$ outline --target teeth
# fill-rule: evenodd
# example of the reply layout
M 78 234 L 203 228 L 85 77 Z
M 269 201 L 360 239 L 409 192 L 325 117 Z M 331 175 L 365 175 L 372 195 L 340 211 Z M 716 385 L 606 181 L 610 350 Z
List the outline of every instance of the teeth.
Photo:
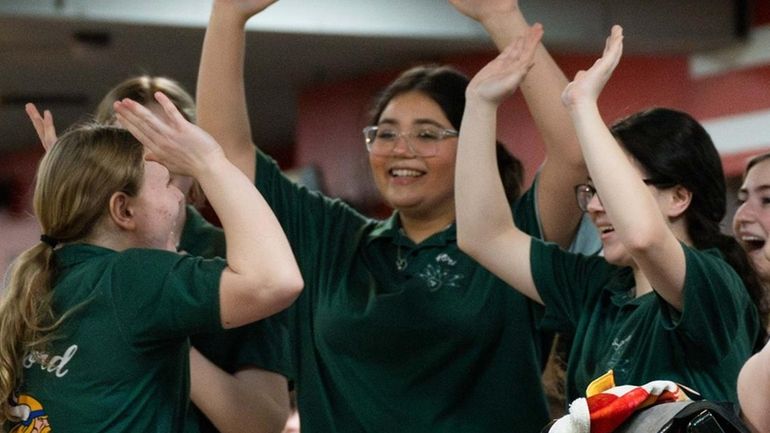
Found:
M 742 240 L 748 242 L 763 242 L 766 240 L 757 236 L 749 235 L 746 236 L 742 236 L 741 239 Z
M 422 173 L 418 171 L 409 169 L 393 169 L 390 171 L 391 175 L 398 177 L 416 177 L 421 175 Z
M 600 226 L 599 229 L 601 233 L 605 233 L 609 232 L 614 231 L 614 227 L 612 226 Z

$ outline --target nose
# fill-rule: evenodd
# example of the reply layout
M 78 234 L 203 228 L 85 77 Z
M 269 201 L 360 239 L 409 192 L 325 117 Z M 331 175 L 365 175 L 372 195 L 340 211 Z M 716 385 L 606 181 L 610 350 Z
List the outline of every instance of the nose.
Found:
M 401 132 L 396 138 L 394 143 L 393 152 L 395 154 L 416 155 L 415 151 L 411 144 L 407 135 Z
M 746 201 L 738 207 L 734 215 L 734 223 L 741 223 L 750 222 L 755 219 L 755 215 L 753 210 L 748 201 Z
M 588 211 L 589 212 L 600 212 L 604 211 L 603 206 L 599 197 L 598 193 L 593 195 L 593 196 L 589 201 L 586 207 Z

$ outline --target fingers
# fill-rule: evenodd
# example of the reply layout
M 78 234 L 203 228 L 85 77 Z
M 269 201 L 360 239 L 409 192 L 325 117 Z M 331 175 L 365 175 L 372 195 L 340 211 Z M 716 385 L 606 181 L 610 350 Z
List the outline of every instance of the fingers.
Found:
M 49 110 L 45 110 L 42 116 L 35 105 L 32 103 L 27 103 L 25 106 L 25 110 L 32 123 L 35 130 L 46 152 L 56 142 L 57 138 L 52 115 Z
M 39 112 L 36 106 L 32 103 L 26 103 L 25 106 L 25 111 L 30 119 L 37 134 L 39 138 L 45 147 L 45 134 L 43 126 L 43 118 Z
M 608 47 L 605 54 L 609 58 L 610 66 L 610 70 L 614 70 L 622 57 L 623 45 L 623 36 L 622 27 L 618 25 L 614 25 L 608 38 L 607 43 Z
M 187 121 L 174 104 L 166 95 L 161 92 L 156 92 L 154 96 L 157 102 L 160 104 L 168 118 L 176 125 L 181 125 L 188 122 Z
M 57 136 L 51 112 L 45 109 L 43 117 L 43 125 L 44 137 L 43 144 L 45 149 L 49 150 L 52 145 L 57 141 Z

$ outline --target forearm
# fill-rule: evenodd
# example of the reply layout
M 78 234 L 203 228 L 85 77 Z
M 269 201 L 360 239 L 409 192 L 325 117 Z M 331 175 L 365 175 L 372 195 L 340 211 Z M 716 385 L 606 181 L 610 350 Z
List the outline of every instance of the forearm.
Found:
M 215 138 L 222 146 L 228 158 L 232 161 L 253 180 L 254 176 L 254 145 L 252 138 L 245 93 L 244 72 L 245 40 L 245 24 L 248 18 L 233 5 L 215 0 L 203 46 L 197 84 L 198 124 Z
M 742 368 L 738 378 L 737 390 L 743 418 L 751 428 L 753 432 L 765 432 L 770 430 L 770 390 L 770 345 L 766 345 L 763 350 L 751 357 Z
M 251 182 L 228 161 L 223 156 L 206 166 L 206 171 L 197 178 L 221 222 L 225 233 L 228 267 L 220 284 L 221 312 L 224 326 L 238 326 L 273 314 L 288 306 L 298 295 L 302 286 L 301 276 L 290 246 L 280 225 L 270 208 Z
M 458 244 L 472 255 L 476 251 L 484 248 L 488 241 L 513 226 L 513 219 L 498 172 L 495 148 L 496 106 L 486 102 L 467 99 L 458 145 L 455 179 L 456 213 Z
M 683 289 L 686 263 L 683 249 L 668 224 L 667 218 L 650 189 L 638 174 L 639 170 L 633 166 L 628 156 L 612 135 L 602 119 L 595 101 L 575 104 L 571 111 L 575 126 L 592 179 L 601 198 L 602 205 L 616 234 L 654 289 L 675 309 L 683 311 Z
M 576 135 L 568 112 L 561 102 L 561 93 L 569 81 L 541 42 L 535 53 L 534 64 L 520 86 L 529 110 L 546 146 L 546 160 L 540 172 L 538 183 L 538 205 L 543 231 L 543 238 L 557 243 L 566 248 L 571 242 L 582 215 L 573 198 L 575 185 L 584 181 L 588 175 Z M 507 12 L 490 14 L 482 19 L 481 23 L 488 32 L 498 48 L 502 49 L 527 31 L 528 23 L 518 7 L 512 7 Z
M 256 369 L 248 370 L 231 375 L 213 364 L 195 349 L 191 349 L 190 356 L 191 386 L 191 400 L 222 433 L 237 433 L 250 432 L 265 433 L 282 431 L 289 413 L 289 400 L 286 380 L 278 374 Z

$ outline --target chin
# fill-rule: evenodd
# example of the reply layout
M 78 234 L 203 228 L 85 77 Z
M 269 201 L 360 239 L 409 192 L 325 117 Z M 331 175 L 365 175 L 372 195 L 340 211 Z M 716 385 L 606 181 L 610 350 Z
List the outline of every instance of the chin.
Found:
M 632 265 L 633 261 L 630 256 L 624 248 L 617 248 L 617 246 L 610 246 L 604 245 L 603 251 L 603 255 L 606 261 L 612 265 L 624 267 Z

